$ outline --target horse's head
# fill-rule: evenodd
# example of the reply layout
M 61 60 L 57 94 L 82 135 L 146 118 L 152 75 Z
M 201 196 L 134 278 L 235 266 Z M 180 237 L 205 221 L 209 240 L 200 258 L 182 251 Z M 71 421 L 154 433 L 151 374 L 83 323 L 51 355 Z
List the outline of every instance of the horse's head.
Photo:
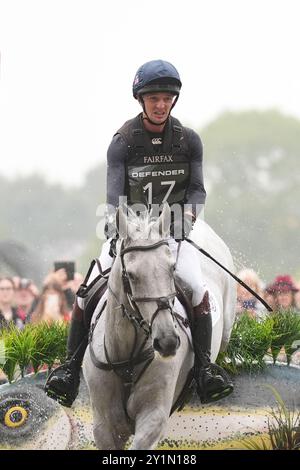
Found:
M 175 286 L 174 282 L 175 260 L 171 252 L 166 238 L 169 234 L 170 216 L 170 208 L 166 203 L 161 214 L 155 221 L 151 220 L 149 214 L 143 214 L 138 217 L 133 214 L 126 215 L 121 208 L 118 214 L 119 226 L 126 227 L 127 236 L 120 240 L 118 248 L 118 254 L 121 264 L 124 294 L 127 298 L 133 317 L 146 332 L 150 333 L 154 349 L 165 357 L 175 355 L 176 351 L 180 344 L 179 336 L 177 332 L 172 309 L 175 297 Z

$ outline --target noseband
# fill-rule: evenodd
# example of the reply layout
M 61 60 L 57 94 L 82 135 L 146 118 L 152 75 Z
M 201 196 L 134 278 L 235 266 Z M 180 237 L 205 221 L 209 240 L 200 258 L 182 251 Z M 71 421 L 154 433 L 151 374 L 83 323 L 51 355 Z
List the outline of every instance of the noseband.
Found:
M 151 333 L 153 321 L 161 310 L 169 310 L 173 318 L 173 309 L 170 300 L 176 298 L 176 292 L 173 292 L 167 296 L 153 297 L 136 297 L 133 295 L 130 280 L 125 266 L 124 255 L 127 253 L 137 251 L 149 251 L 158 248 L 163 245 L 168 246 L 168 240 L 161 240 L 151 245 L 141 246 L 142 245 L 124 248 L 124 241 L 123 239 L 120 252 L 120 256 L 122 268 L 122 279 L 123 287 L 133 313 L 138 313 L 138 318 L 134 315 L 127 315 L 131 322 L 135 323 L 142 328 L 147 337 L 149 337 Z M 149 323 L 144 319 L 137 305 L 137 302 L 157 302 L 157 308 L 153 314 Z

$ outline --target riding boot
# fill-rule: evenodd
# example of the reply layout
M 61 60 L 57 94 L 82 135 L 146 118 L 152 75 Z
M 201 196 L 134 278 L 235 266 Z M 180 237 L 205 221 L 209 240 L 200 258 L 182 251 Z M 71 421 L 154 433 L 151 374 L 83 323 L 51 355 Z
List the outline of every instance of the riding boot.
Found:
M 80 379 L 80 371 L 84 355 L 88 342 L 88 328 L 84 323 L 84 312 L 79 307 L 76 299 L 72 314 L 67 346 L 67 355 L 65 364 L 62 365 L 55 369 L 50 375 L 45 385 L 45 391 L 48 396 L 56 400 L 61 404 L 70 408 L 78 394 Z
M 193 339 L 195 358 L 195 363 L 194 368 L 198 394 L 202 403 L 209 403 L 220 399 L 230 394 L 233 390 L 233 385 L 225 372 L 218 366 L 221 373 L 216 373 L 215 370 L 216 366 L 212 365 L 210 360 L 211 352 L 212 324 L 210 304 L 208 291 L 206 291 L 201 303 L 198 306 L 194 307 L 194 318 Z

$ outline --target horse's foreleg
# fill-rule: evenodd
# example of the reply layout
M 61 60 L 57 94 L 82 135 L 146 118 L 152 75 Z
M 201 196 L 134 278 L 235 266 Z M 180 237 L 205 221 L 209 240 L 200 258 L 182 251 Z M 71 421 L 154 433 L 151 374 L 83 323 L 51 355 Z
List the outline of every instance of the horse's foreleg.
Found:
M 117 403 L 114 408 L 110 403 L 102 409 L 97 402 L 95 405 L 92 400 L 93 418 L 94 423 L 93 428 L 95 443 L 98 449 L 103 450 L 119 450 L 124 449 L 126 443 L 131 433 L 124 412 L 123 408 L 119 407 Z
M 93 430 L 95 443 L 97 448 L 101 450 L 120 450 L 124 449 L 126 443 L 129 437 L 130 433 L 122 433 L 122 431 L 117 432 L 116 433 L 114 429 L 110 429 L 108 425 L 107 427 L 107 422 L 99 422 L 95 424 Z
M 131 450 L 138 450 L 153 449 L 157 444 L 159 440 L 162 436 L 165 430 L 167 423 L 169 417 L 164 409 L 157 407 L 159 408 L 149 409 L 142 412 L 136 416 L 135 435 L 131 446 L 130 447 Z
M 124 409 L 122 391 L 120 380 L 114 373 L 97 370 L 92 363 L 88 354 L 86 354 L 84 365 L 84 371 L 85 379 L 88 385 L 93 415 L 93 430 L 95 443 L 98 449 L 103 450 L 119 450 L 124 449 L 126 443 L 131 433 L 131 429 L 128 423 L 127 417 Z

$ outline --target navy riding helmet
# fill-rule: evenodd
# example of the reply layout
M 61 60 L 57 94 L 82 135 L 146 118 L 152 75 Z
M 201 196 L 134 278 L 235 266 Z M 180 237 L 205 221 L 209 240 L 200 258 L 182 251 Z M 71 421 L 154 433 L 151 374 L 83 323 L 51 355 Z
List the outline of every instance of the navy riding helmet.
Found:
M 142 95 L 146 93 L 161 92 L 170 92 L 178 97 L 182 85 L 179 74 L 175 67 L 169 62 L 162 60 L 152 60 L 142 65 L 138 70 L 135 76 L 132 89 L 134 98 L 138 99 Z

